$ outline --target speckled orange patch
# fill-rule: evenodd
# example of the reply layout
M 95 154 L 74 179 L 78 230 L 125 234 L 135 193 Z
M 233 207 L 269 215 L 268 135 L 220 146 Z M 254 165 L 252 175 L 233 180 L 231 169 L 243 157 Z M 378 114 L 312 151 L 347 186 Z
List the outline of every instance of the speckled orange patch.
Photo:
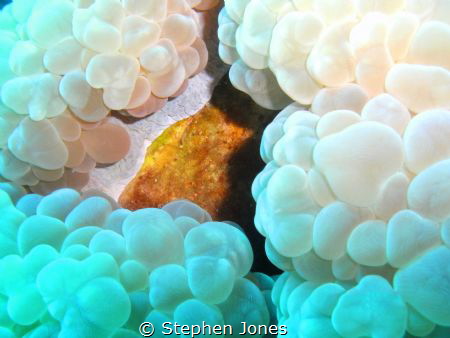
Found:
M 248 96 L 235 90 L 225 77 L 216 88 L 211 101 L 194 116 L 180 121 L 169 128 L 149 146 L 144 163 L 138 174 L 128 185 L 120 197 L 119 201 L 123 207 L 133 210 L 151 207 L 160 207 L 173 200 L 182 198 L 191 200 L 207 210 L 215 220 L 231 220 L 241 225 L 249 236 L 256 238 L 260 242 L 253 223 L 255 204 L 251 195 L 251 185 L 254 178 L 264 165 L 259 154 L 259 145 L 263 129 L 272 119 L 276 112 L 264 110 L 253 102 Z

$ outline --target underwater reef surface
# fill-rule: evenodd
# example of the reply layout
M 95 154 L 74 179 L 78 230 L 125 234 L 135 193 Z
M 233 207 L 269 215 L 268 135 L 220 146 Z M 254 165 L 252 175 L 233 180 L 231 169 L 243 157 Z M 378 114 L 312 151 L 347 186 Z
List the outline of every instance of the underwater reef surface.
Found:
M 414 113 L 435 108 L 449 108 L 450 101 L 447 89 L 450 85 L 450 2 L 446 0 L 349 0 L 327 1 L 319 0 L 305 1 L 227 0 L 220 14 L 218 34 L 220 40 L 219 53 L 223 61 L 231 65 L 230 78 L 235 87 L 247 93 L 262 106 L 271 109 L 282 109 L 292 101 L 311 106 L 312 112 L 325 112 L 323 105 L 327 105 L 334 95 L 328 95 L 339 88 L 347 87 L 347 98 L 356 99 L 366 96 L 371 98 L 385 91 L 401 99 Z M 436 82 L 441 83 L 443 87 L 433 86 Z
M 132 210 L 149 207 L 160 207 L 174 199 L 186 198 L 194 202 L 209 212 L 214 219 L 234 221 L 241 225 L 249 238 L 256 253 L 253 270 L 272 274 L 277 271 L 265 256 L 263 239 L 253 227 L 255 203 L 251 195 L 251 184 L 257 173 L 263 169 L 264 165 L 258 154 L 259 144 L 263 129 L 275 114 L 258 106 L 249 97 L 233 88 L 226 75 L 215 89 L 210 102 L 195 115 L 179 122 L 166 129 L 148 148 L 144 164 L 136 176 L 124 190 L 119 200 L 122 206 Z
M 229 67 L 220 60 L 217 50 L 218 43 L 217 30 L 217 16 L 220 8 L 214 9 L 199 13 L 204 21 L 203 37 L 208 49 L 208 63 L 204 71 L 189 80 L 189 85 L 185 92 L 176 98 L 169 100 L 161 110 L 144 118 L 135 118 L 131 116 L 126 116 L 117 112 L 113 112 L 112 116 L 125 124 L 131 139 L 132 147 L 124 159 L 112 165 L 98 166 L 90 172 L 89 181 L 84 189 L 99 189 L 117 200 L 124 188 L 138 172 L 144 161 L 146 149 L 162 132 L 173 124 L 196 113 L 210 101 L 213 91 L 217 84 L 228 71 Z
M 110 119 L 110 111 L 120 111 L 128 116 L 141 118 L 160 110 L 170 98 L 178 96 L 188 88 L 188 79 L 205 69 L 208 58 L 208 50 L 203 38 L 203 29 L 209 25 L 193 7 L 205 10 L 217 1 L 129 1 L 107 0 L 82 1 L 60 0 L 51 1 L 31 0 L 15 0 L 1 10 L 0 17 L 0 85 L 1 89 L 0 112 L 0 176 L 6 180 L 31 187 L 34 192 L 52 191 L 58 187 L 70 186 L 79 189 L 86 185 L 90 172 L 98 165 L 109 165 L 123 159 L 130 150 L 131 142 L 127 129 L 116 119 Z
M 257 202 L 255 224 L 259 232 L 266 237 L 266 254 L 273 263 L 286 272 L 275 283 L 273 298 L 278 310 L 279 323 L 287 323 L 289 334 L 298 337 L 400 337 L 407 336 L 450 337 L 450 245 L 449 241 L 450 195 L 448 181 L 450 167 L 450 2 L 443 0 L 368 1 L 362 0 L 314 1 L 227 0 L 219 16 L 219 53 L 223 61 L 231 65 L 229 77 L 234 86 L 268 109 L 284 109 L 264 131 L 260 153 L 267 166 L 254 181 L 252 192 Z
M 162 337 L 160 323 L 231 325 L 238 332 L 243 320 L 247 325 L 286 325 L 289 337 L 314 338 L 363 337 L 386 338 L 409 337 L 450 338 L 450 48 L 450 2 L 446 0 L 339 0 L 335 1 L 227 0 L 219 18 L 220 57 L 231 65 L 230 82 L 261 105 L 273 110 L 285 108 L 264 130 L 260 150 L 264 165 L 255 151 L 262 131 L 273 116 L 232 91 L 225 80 L 209 104 L 196 116 L 176 124 L 150 147 L 144 167 L 120 199 L 126 209 L 104 194 L 63 189 L 48 195 L 30 194 L 17 185 L 0 182 L 0 337 L 115 337 L 139 337 L 138 326 L 147 321 L 157 326 L 156 337 Z M 127 116 L 143 117 L 186 89 L 186 78 L 206 64 L 205 50 L 194 28 L 192 7 L 215 5 L 218 1 L 152 0 L 14 0 L 14 9 L 3 10 L 0 19 L 0 81 L 4 106 L 0 104 L 0 177 L 32 186 L 37 181 L 71 184 L 64 172 L 67 168 L 79 170 L 81 183 L 97 163 L 106 164 L 124 156 L 130 145 L 125 129 L 103 119 L 111 109 L 125 108 Z M 280 276 L 271 277 L 255 271 L 272 272 L 268 260 L 285 272 Z M 74 96 L 73 88 L 83 91 L 87 82 L 92 92 Z M 145 35 L 157 48 L 141 43 L 142 27 Z M 155 40 L 158 25 L 165 38 Z M 65 58 L 73 50 L 83 57 Z M 81 61 L 81 70 L 66 69 Z
M 105 196 L 92 193 L 83 196 L 71 189 L 60 189 L 46 196 L 27 194 L 21 187 L 1 182 L 0 187 L 0 338 L 25 337 L 29 338 L 58 337 L 73 338 L 140 337 L 139 330 L 140 323 L 151 322 L 155 327 L 155 337 L 163 337 L 163 322 L 194 325 L 230 325 L 240 333 L 243 321 L 250 325 L 268 325 L 276 320 L 270 297 L 273 279 L 261 273 L 249 273 L 254 258 L 250 242 L 237 225 L 213 221 L 206 211 L 186 200 L 175 201 L 166 205 L 161 209 L 143 209 L 134 212 L 117 207 L 114 201 Z
M 287 329 L 289 337 L 316 338 L 353 338 L 357 337 L 390 338 L 411 338 L 415 337 L 436 338 L 450 338 L 450 328 L 449 324 L 437 325 L 426 318 L 412 306 L 406 305 L 401 295 L 393 289 L 389 282 L 375 273 L 362 277 L 357 283 L 351 282 L 336 281 L 325 283 L 314 282 L 302 279 L 296 272 L 285 272 L 276 280 L 272 293 L 272 298 L 277 310 L 278 326 L 285 325 Z M 448 263 L 449 255 L 439 258 L 441 251 L 428 255 L 424 264 L 415 266 L 414 271 L 405 278 L 414 279 L 414 275 L 424 269 L 431 272 L 436 272 Z M 435 295 L 419 291 L 422 285 L 427 285 L 429 278 L 420 280 L 421 286 L 413 285 L 411 293 L 418 291 L 417 298 L 425 303 Z M 440 305 L 448 304 L 448 297 L 444 297 Z M 431 270 L 424 265 L 434 265 Z M 433 309 L 439 311 L 443 307 Z
M 271 261 L 281 269 L 290 273 L 284 276 L 299 286 L 298 292 L 286 286 L 293 294 L 289 308 L 281 309 L 278 317 L 281 322 L 287 321 L 298 330 L 299 336 L 314 337 L 324 330 L 332 336 L 355 337 L 401 337 L 406 331 L 415 336 L 433 336 L 434 329 L 443 326 L 438 331 L 450 332 L 450 133 L 450 111 L 443 109 L 428 110 L 414 116 L 401 101 L 388 94 L 381 94 L 365 102 L 361 110 L 350 110 L 352 105 L 328 112 L 323 115 L 313 114 L 297 104 L 293 104 L 284 109 L 264 131 L 261 147 L 261 155 L 267 165 L 256 178 L 252 187 L 253 196 L 257 202 L 255 224 L 259 232 L 266 237 L 266 252 Z

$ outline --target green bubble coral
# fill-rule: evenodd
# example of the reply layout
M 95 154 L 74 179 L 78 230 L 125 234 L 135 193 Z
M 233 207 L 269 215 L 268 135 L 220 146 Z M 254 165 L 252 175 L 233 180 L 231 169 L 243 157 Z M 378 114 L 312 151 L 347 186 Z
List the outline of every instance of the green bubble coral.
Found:
M 268 296 L 274 280 L 262 274 L 248 274 L 254 258 L 249 241 L 241 230 L 230 224 L 212 221 L 205 211 L 189 201 L 174 201 L 160 209 L 144 209 L 133 212 L 119 208 L 105 197 L 92 195 L 84 196 L 71 189 L 58 190 L 48 196 L 28 195 L 16 185 L 2 183 L 0 191 L 0 329 L 3 337 L 139 337 L 139 324 L 149 321 L 155 325 L 166 321 L 192 325 L 204 322 L 210 325 L 230 325 L 239 332 L 242 320 L 255 325 L 269 325 L 273 310 Z M 162 336 L 162 326 L 156 328 L 155 336 Z
M 277 280 L 273 288 L 272 299 L 277 309 L 278 325 L 286 325 L 290 336 L 297 337 L 317 338 L 322 337 L 332 338 L 351 337 L 417 337 L 446 338 L 450 333 L 450 328 L 448 324 L 438 325 L 420 312 L 405 298 L 403 293 L 398 291 L 383 277 L 376 275 L 369 275 L 362 277 L 359 281 L 345 282 L 337 280 L 324 283 L 305 280 L 293 271 L 283 273 Z M 436 294 L 431 294 L 426 292 L 422 295 L 413 297 L 427 303 L 431 298 L 431 303 L 436 301 Z M 409 284 L 410 290 L 418 291 L 421 287 L 413 282 L 417 277 L 410 276 L 413 280 L 404 280 L 404 284 Z M 428 304 L 428 308 L 437 312 L 445 307 L 442 303 L 446 301 L 442 297 L 440 307 L 434 308 Z M 438 257 L 429 257 L 425 264 Z M 424 277 L 424 273 L 419 273 L 419 279 Z M 434 279 L 428 275 L 425 280 Z M 426 268 L 425 272 L 434 272 Z

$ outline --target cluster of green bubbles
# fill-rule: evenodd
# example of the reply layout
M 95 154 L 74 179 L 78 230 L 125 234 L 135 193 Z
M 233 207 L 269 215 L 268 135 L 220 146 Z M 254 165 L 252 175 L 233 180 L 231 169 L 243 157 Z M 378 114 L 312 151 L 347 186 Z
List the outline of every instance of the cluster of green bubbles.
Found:
M 274 282 L 272 278 L 259 273 L 249 273 L 253 258 L 250 243 L 240 228 L 230 222 L 212 222 L 209 214 L 195 204 L 185 200 L 174 201 L 159 209 L 144 209 L 133 212 L 119 207 L 108 197 L 93 193 L 81 195 L 73 189 L 60 189 L 46 196 L 27 194 L 21 187 L 7 183 L 0 183 L 0 337 L 18 337 L 36 338 L 49 337 L 71 338 L 76 337 L 141 337 L 139 330 L 140 323 L 151 322 L 155 328 L 154 337 L 162 336 L 162 323 L 169 322 L 184 325 L 230 325 L 236 334 L 241 331 L 243 321 L 249 326 L 270 325 L 274 313 L 270 300 L 270 292 Z

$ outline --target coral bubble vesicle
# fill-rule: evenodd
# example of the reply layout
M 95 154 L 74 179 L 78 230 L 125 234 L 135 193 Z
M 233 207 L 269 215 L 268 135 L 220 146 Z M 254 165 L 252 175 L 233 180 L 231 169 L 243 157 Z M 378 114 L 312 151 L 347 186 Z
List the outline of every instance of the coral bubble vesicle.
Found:
M 5 337 L 139 337 L 139 325 L 148 321 L 155 325 L 155 336 L 161 337 L 169 329 L 158 325 L 164 322 L 172 322 L 168 327 L 173 329 L 175 325 L 230 325 L 235 333 L 242 332 L 241 320 L 250 325 L 268 325 L 274 320 L 270 296 L 273 279 L 260 273 L 249 273 L 253 260 L 253 253 L 249 241 L 241 229 L 231 224 L 212 221 L 208 213 L 193 203 L 185 200 L 174 201 L 159 209 L 142 209 L 134 212 L 120 208 L 105 196 L 83 195 L 72 189 L 60 189 L 46 196 L 27 194 L 21 187 L 4 182 L 0 186 L 0 213 L 1 217 L 0 242 L 0 336 Z
M 404 102 L 411 111 L 416 113 L 432 109 L 450 109 L 450 71 L 450 3 L 444 0 L 421 1 L 417 0 L 337 0 L 333 1 L 315 0 L 308 1 L 286 0 L 227 0 L 220 14 L 218 35 L 220 40 L 219 54 L 223 61 L 231 65 L 230 79 L 234 86 L 250 95 L 257 103 L 266 108 L 276 110 L 284 108 L 291 100 L 309 106 L 324 97 L 324 93 L 353 84 L 353 92 L 357 95 L 372 98 L 386 91 Z M 433 86 L 436 82 L 441 83 L 439 87 Z
M 194 9 L 205 10 L 217 5 L 218 1 L 116 0 L 92 0 L 87 1 L 55 0 L 49 1 L 33 0 L 27 1 L 15 0 L 0 10 L 0 176 L 9 181 L 33 187 L 35 191 L 45 191 L 64 186 L 80 187 L 86 183 L 88 173 L 98 163 L 107 164 L 114 163 L 125 157 L 130 147 L 130 138 L 123 124 L 108 117 L 113 109 L 136 117 L 144 117 L 162 108 L 169 98 L 179 95 L 186 88 L 188 79 L 204 69 L 209 55 L 202 37 L 202 19 Z
M 393 95 L 385 93 L 358 101 L 340 99 L 338 107 L 319 113 L 307 111 L 296 103 L 285 108 L 264 131 L 261 146 L 261 155 L 267 165 L 254 181 L 252 191 L 257 204 L 255 222 L 260 233 L 266 237 L 266 251 L 270 260 L 285 272 L 276 282 L 272 296 L 278 311 L 279 324 L 286 323 L 289 332 L 302 337 L 402 337 L 407 333 L 413 336 L 442 337 L 450 335 L 450 250 L 448 233 L 450 218 L 450 111 L 446 109 L 429 109 L 417 114 Z

